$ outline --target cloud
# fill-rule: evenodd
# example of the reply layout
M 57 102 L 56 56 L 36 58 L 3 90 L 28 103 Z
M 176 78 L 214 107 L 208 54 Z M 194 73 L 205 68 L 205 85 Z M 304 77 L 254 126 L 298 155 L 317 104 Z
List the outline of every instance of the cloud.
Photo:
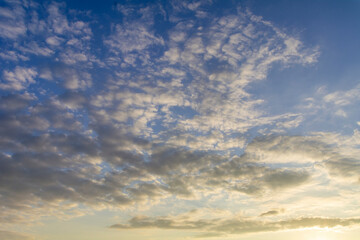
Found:
M 22 46 L 19 46 L 18 49 L 19 50 L 24 54 L 33 54 L 39 56 L 50 56 L 54 54 L 54 51 L 49 48 L 45 46 L 45 44 L 40 43 L 40 44 L 34 41 L 29 41 L 31 42 L 26 43 Z
M 283 210 L 285 209 L 282 209 L 278 210 L 271 210 L 263 213 L 259 216 L 261 217 L 274 216 L 279 214 L 285 211 Z
M 51 62 L 55 62 L 59 61 L 58 55 L 61 55 L 61 61 L 67 64 L 73 64 L 79 62 L 82 64 L 85 62 L 89 65 L 96 61 L 96 58 L 90 54 L 89 41 L 91 39 L 92 33 L 89 23 L 80 20 L 72 15 L 67 14 L 66 4 L 53 2 L 42 5 L 31 1 L 27 3 L 15 2 L 9 2 L 9 6 L 1 8 L 2 15 L 4 19 L 2 28 L 0 25 L 0 36 L 10 38 L 9 42 L 4 42 L 3 47 L 7 50 L 2 53 L 2 58 L 9 60 L 18 61 L 20 60 L 25 61 L 34 56 L 52 57 Z M 13 42 L 18 38 L 22 39 L 13 44 Z M 76 15 L 82 15 L 78 11 Z
M 291 162 L 300 164 L 301 163 L 322 161 L 326 159 L 327 155 L 322 154 L 328 150 L 331 155 L 331 149 L 327 149 L 326 145 L 314 137 L 308 136 L 281 136 L 271 135 L 269 136 L 259 137 L 254 139 L 247 147 L 247 153 L 254 156 L 254 158 L 260 161 L 270 163 L 289 163 Z
M 304 58 L 309 54 L 315 54 L 316 50 L 310 53 L 303 52 L 299 41 L 287 35 L 267 22 L 261 20 L 250 13 L 238 12 L 238 15 L 212 19 L 209 26 L 195 27 L 193 22 L 179 22 L 171 32 L 169 48 L 165 53 L 164 60 L 169 61 L 173 64 L 181 64 L 194 76 L 194 80 L 188 86 L 191 90 L 192 97 L 190 100 L 191 106 L 198 114 L 194 117 L 178 123 L 179 127 L 205 132 L 215 129 L 225 132 L 237 131 L 245 132 L 254 126 L 272 124 L 270 118 L 264 117 L 261 111 L 256 110 L 257 106 L 261 105 L 263 100 L 254 98 L 243 89 L 254 81 L 262 80 L 267 76 L 267 72 L 276 61 L 286 65 L 296 62 L 308 63 Z M 268 36 L 266 42 L 261 42 L 260 32 L 264 35 Z M 185 36 L 190 30 L 197 32 L 191 36 Z M 299 125 L 300 117 L 290 127 Z M 285 47 L 280 47 L 282 42 Z
M 8 112 L 16 111 L 20 111 L 28 106 L 29 101 L 34 100 L 37 98 L 28 93 L 23 93 L 25 94 L 10 94 L 6 96 L 2 96 L 0 99 L 1 99 L 0 104 L 0 109 L 5 111 Z
M 56 36 L 52 37 L 48 37 L 46 40 L 46 43 L 50 44 L 48 45 L 52 45 L 59 46 L 63 41 L 63 39 Z
M 80 92 L 66 92 L 57 99 L 39 104 L 33 104 L 34 98 L 27 95 L 10 95 L 3 100 L 7 102 L 3 109 L 7 114 L 1 117 L 1 136 L 0 147 L 7 150 L 0 158 L 2 180 L 8 183 L 1 188 L 5 195 L 0 202 L 10 210 L 5 212 L 1 221 L 5 222 L 13 216 L 24 216 L 24 218 L 14 218 L 13 221 L 24 221 L 31 212 L 36 210 L 32 206 L 39 206 L 37 216 L 46 216 L 54 203 L 65 202 L 80 203 L 91 208 L 95 208 L 131 206 L 137 203 L 165 199 L 171 196 L 179 198 L 195 198 L 198 191 L 208 194 L 213 190 L 220 189 L 253 195 L 266 191 L 294 188 L 304 183 L 309 175 L 304 171 L 274 169 L 248 160 L 246 156 L 230 159 L 221 155 L 157 145 L 136 136 L 132 136 L 109 123 L 108 119 L 92 115 L 91 129 L 96 132 L 96 137 L 81 127 L 78 116 L 67 111 L 89 107 Z M 63 211 L 63 215 L 78 215 L 65 205 L 52 214 Z M 29 109 L 23 114 L 15 114 L 18 109 Z M 143 152 L 151 149 L 151 153 L 146 157 Z M 48 131 L 48 129 L 61 129 L 63 133 L 55 131 Z M 255 185 L 261 192 L 251 190 Z
M 226 219 L 201 219 L 195 220 L 186 218 L 182 219 L 178 217 L 154 217 L 138 216 L 129 220 L 127 224 L 115 224 L 109 227 L 122 230 L 120 229 L 144 229 L 149 228 L 189 230 L 210 233 L 214 233 L 214 237 L 220 234 L 236 234 L 255 233 L 268 232 L 297 229 L 318 227 L 321 228 L 332 228 L 337 226 L 345 228 L 360 225 L 360 220 L 357 218 L 351 218 L 347 219 L 335 218 L 309 217 L 303 217 L 283 220 L 275 221 L 263 221 L 238 217 Z
M 291 152 L 315 161 L 324 162 L 326 169 L 337 169 L 333 161 L 342 159 L 343 152 L 333 147 L 329 147 L 324 141 L 331 141 L 330 136 L 315 135 L 311 137 L 289 136 L 277 136 L 257 138 L 245 148 L 245 153 L 237 157 L 231 157 L 213 152 L 194 150 L 149 141 L 116 126 L 110 115 L 101 115 L 97 107 L 87 103 L 83 93 L 70 91 L 44 102 L 36 103 L 36 98 L 28 94 L 9 95 L 2 98 L 3 102 L 0 129 L 2 137 L 0 147 L 7 150 L 1 156 L 2 179 L 8 183 L 2 187 L 4 194 L 1 204 L 10 210 L 3 213 L 3 222 L 14 216 L 21 216 L 25 214 L 24 218 L 13 218 L 13 221 L 25 221 L 27 214 L 35 211 L 32 206 L 39 206 L 37 216 L 45 216 L 63 211 L 63 215 L 73 216 L 81 213 L 65 206 L 54 212 L 47 211 L 56 203 L 63 202 L 81 203 L 90 208 L 121 207 L 144 203 L 148 201 L 161 201 L 173 196 L 179 199 L 196 199 L 200 193 L 207 197 L 215 191 L 240 194 L 255 198 L 274 193 L 291 192 L 311 182 L 314 172 L 311 168 L 279 166 L 269 165 Z M 83 119 L 77 112 L 87 108 L 91 122 L 86 130 L 81 123 Z M 348 165 L 356 176 L 356 157 L 352 165 Z M 348 171 L 343 164 L 340 173 Z M 354 142 L 345 139 L 342 144 Z M 62 131 L 48 131 L 48 129 L 59 129 Z
M 144 49 L 150 45 L 162 44 L 162 40 L 154 36 L 153 34 L 149 33 L 147 29 L 143 25 L 132 24 L 125 29 L 120 25 L 116 25 L 114 32 L 114 35 L 110 37 L 110 39 L 105 41 L 105 44 L 108 44 L 113 50 L 118 49 L 123 52 L 140 51 Z
M 116 65 L 120 65 L 124 67 L 128 66 L 145 65 L 149 63 L 150 59 L 151 50 L 164 45 L 164 41 L 162 37 L 155 33 L 154 24 L 154 20 L 156 9 L 156 5 L 152 6 L 141 7 L 129 5 L 125 6 L 118 4 L 117 7 L 117 11 L 122 15 L 122 24 L 113 24 L 111 34 L 104 39 L 104 43 L 108 48 L 109 52 L 108 63 Z M 115 57 L 119 61 L 111 61 Z
M 318 88 L 314 94 L 310 97 L 306 97 L 298 106 L 298 109 L 302 111 L 306 121 L 333 127 L 337 124 L 344 124 L 344 121 L 352 125 L 356 126 L 354 123 L 355 114 L 359 100 L 360 87 L 358 84 L 353 86 L 349 89 L 333 91 L 329 91 L 325 85 Z
M 122 75 L 116 74 L 111 79 L 112 90 L 107 90 L 94 97 L 93 103 L 111 108 L 111 111 L 106 111 L 108 117 L 122 125 L 132 134 L 150 136 L 154 139 L 167 139 L 169 143 L 182 147 L 191 147 L 203 150 L 226 150 L 244 146 L 244 140 L 235 137 L 233 133 L 244 133 L 259 126 L 278 124 L 279 128 L 286 129 L 298 127 L 303 118 L 292 114 L 273 116 L 268 116 L 257 108 L 265 101 L 255 98 L 244 89 L 253 82 L 262 80 L 266 77 L 268 69 L 275 63 L 287 65 L 295 63 L 307 64 L 306 56 L 318 53 L 316 49 L 306 50 L 299 40 L 287 35 L 267 22 L 255 17 L 252 13 L 240 11 L 227 17 L 209 19 L 209 24 L 205 25 L 195 19 L 174 20 L 174 26 L 169 31 L 169 39 L 161 43 L 155 39 L 161 36 L 154 33 L 154 6 L 148 6 L 137 10 L 132 7 L 117 5 L 117 9 L 122 14 L 123 22 L 113 26 L 113 33 L 103 41 L 109 48 L 107 64 L 122 67 Z M 155 59 L 151 58 L 150 50 L 166 47 L 163 56 Z M 259 34 L 255 34 L 256 30 L 263 32 L 267 37 L 265 41 Z M 174 6 L 174 15 L 185 10 Z M 137 50 L 131 45 L 138 41 L 142 41 Z M 176 109 L 185 109 L 184 113 L 180 118 Z M 130 34 L 136 35 L 136 41 L 131 40 Z M 154 126 L 159 126 L 163 131 L 154 130 Z M 136 66 L 136 71 L 129 70 Z
M 300 171 L 301 172 L 289 171 L 280 171 L 272 173 L 271 173 L 265 176 L 265 181 L 270 187 L 275 189 L 280 188 L 285 188 L 289 187 L 296 186 L 308 180 L 309 178 L 309 173 Z
M 22 36 L 26 34 L 26 30 L 27 30 L 24 17 L 25 17 L 25 10 L 21 5 L 16 2 L 8 1 L 6 6 L 0 8 L 0 37 L 14 40 L 20 36 Z
M 29 58 L 17 52 L 13 51 L 9 50 L 11 51 L 5 51 L 0 53 L 0 57 L 5 60 L 17 61 L 21 60 L 24 61 L 29 60 Z
M 59 100 L 67 106 L 68 108 L 73 109 L 80 109 L 84 108 L 87 103 L 87 100 L 83 93 L 77 92 L 68 91 L 63 94 L 59 96 Z
M 92 75 L 81 68 L 81 67 L 77 68 L 71 67 L 67 65 L 58 63 L 45 68 L 41 69 L 39 77 L 51 81 L 59 82 L 61 86 L 62 86 L 66 89 L 70 90 L 76 90 L 85 89 L 91 87 L 92 83 Z M 75 61 L 74 64 L 77 62 L 76 58 L 69 58 L 69 61 Z
M 287 135 L 288 131 L 300 126 L 306 116 L 299 113 L 273 114 L 262 109 L 265 100 L 249 91 L 256 82 L 265 81 L 275 64 L 288 68 L 293 64 L 305 65 L 315 63 L 318 53 L 318 48 L 306 48 L 301 41 L 250 12 L 237 8 L 225 16 L 212 17 L 206 10 L 207 2 L 169 4 L 169 11 L 157 15 L 160 5 L 116 5 L 116 14 L 123 19 L 107 26 L 98 25 L 94 13 L 71 10 L 63 3 L 52 2 L 42 5 L 33 3 L 27 6 L 1 7 L 0 15 L 10 27 L 0 27 L 0 36 L 7 39 L 1 57 L 7 61 L 2 72 L 0 111 L 0 184 L 1 192 L 0 205 L 5 208 L 0 218 L 1 223 L 22 223 L 35 221 L 44 216 L 55 216 L 66 219 L 106 208 L 124 209 L 167 202 L 171 200 L 214 204 L 221 198 L 240 204 L 246 199 L 247 204 L 256 204 L 271 195 L 274 200 L 293 201 L 292 197 L 327 180 L 358 178 L 359 134 L 355 131 L 352 136 L 318 133 L 302 136 Z M 126 224 L 115 225 L 114 228 L 137 228 L 190 229 L 205 231 L 210 235 L 281 230 L 315 226 L 356 225 L 358 219 L 295 218 L 273 222 L 243 218 L 188 220 L 169 217 L 135 217 Z M 342 106 L 356 98 L 356 91 L 323 96 L 324 101 Z M 263 217 L 279 215 L 280 209 L 259 213 Z M 98 35 L 97 28 L 109 29 L 109 33 Z M 11 26 L 16 20 L 24 31 Z M 159 25 L 167 27 L 158 32 Z
M 125 129 L 119 127 L 111 115 L 101 114 L 105 109 L 88 103 L 82 92 L 69 91 L 40 103 L 30 94 L 15 94 L 2 97 L 0 124 L 1 141 L 0 146 L 4 151 L 0 159 L 2 182 L 7 182 L 2 187 L 5 196 L 0 199 L 2 206 L 7 206 L 8 211 L 4 212 L 0 220 L 8 223 L 10 218 L 15 222 L 32 221 L 30 216 L 35 209 L 38 216 L 57 215 L 61 217 L 82 215 L 89 209 L 100 209 L 108 207 L 121 207 L 158 201 L 165 201 L 170 197 L 181 199 L 199 199 L 201 194 L 205 199 L 212 194 L 220 191 L 224 194 L 238 194 L 255 199 L 275 193 L 279 195 L 292 192 L 313 182 L 314 168 L 299 165 L 285 165 L 290 162 L 296 163 L 299 156 L 308 159 L 305 163 L 320 163 L 332 174 L 344 176 L 348 168 L 353 176 L 357 176 L 356 167 L 357 158 L 345 160 L 345 156 L 356 146 L 351 138 L 356 138 L 356 134 L 340 141 L 330 135 L 319 134 L 305 137 L 299 136 L 275 136 L 256 138 L 246 146 L 243 154 L 237 157 L 232 157 L 214 152 L 169 145 L 162 142 L 150 141 L 138 135 L 132 135 Z M 87 205 L 88 209 L 77 212 L 64 202 Z M 142 105 L 147 102 L 146 98 L 137 98 L 133 95 L 128 95 L 131 103 Z M 87 130 L 81 123 L 86 120 L 80 113 L 86 109 L 90 120 Z M 348 163 L 337 170 L 336 163 Z M 60 203 L 65 203 L 54 211 L 53 206 Z M 100 103 L 107 105 L 106 94 Z M 284 166 L 273 165 L 280 159 Z M 289 152 L 295 154 L 295 158 L 289 158 Z M 123 100 L 125 95 L 119 95 Z
M 327 103 L 335 104 L 337 106 L 345 106 L 351 104 L 355 101 L 359 99 L 360 87 L 360 85 L 358 85 L 353 88 L 349 90 L 345 91 L 337 91 L 327 94 L 323 97 L 323 100 Z
M 325 166 L 329 171 L 331 175 L 343 178 L 344 179 L 353 179 L 355 183 L 360 183 L 360 161 L 359 159 L 351 158 L 340 158 L 336 159 L 336 158 L 325 162 L 324 164 Z
M 17 91 L 22 90 L 28 87 L 30 84 L 35 83 L 35 79 L 34 78 L 38 75 L 37 71 L 33 68 L 26 68 L 17 66 L 13 72 L 12 72 L 5 70 L 3 72 L 3 77 L 4 81 L 0 84 L 0 88 L 4 89 L 5 90 L 13 90 Z

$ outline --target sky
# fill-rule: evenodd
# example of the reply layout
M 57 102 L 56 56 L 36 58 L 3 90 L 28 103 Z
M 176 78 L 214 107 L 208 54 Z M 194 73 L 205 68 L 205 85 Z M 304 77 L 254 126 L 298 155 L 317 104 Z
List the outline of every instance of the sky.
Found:
M 356 240 L 360 234 L 360 56 L 360 1 L 354 0 L 276 0 L 124 1 L 58 1 L 0 0 L 0 239 L 9 240 L 181 240 L 209 239 L 238 240 L 292 239 L 297 240 Z

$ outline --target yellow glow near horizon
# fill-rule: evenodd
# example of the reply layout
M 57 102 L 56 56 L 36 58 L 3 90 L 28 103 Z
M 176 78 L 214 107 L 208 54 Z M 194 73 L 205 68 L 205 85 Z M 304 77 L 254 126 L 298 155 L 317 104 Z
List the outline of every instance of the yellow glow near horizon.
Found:
M 311 240 L 338 240 L 331 235 L 331 231 L 325 230 L 326 231 L 323 231 L 315 232 L 312 237 L 311 235 L 308 239 Z

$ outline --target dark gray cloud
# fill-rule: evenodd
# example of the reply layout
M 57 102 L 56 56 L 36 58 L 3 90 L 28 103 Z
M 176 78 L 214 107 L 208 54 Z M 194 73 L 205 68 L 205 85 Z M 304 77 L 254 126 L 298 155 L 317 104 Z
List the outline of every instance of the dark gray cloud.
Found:
M 2 110 L 6 112 L 19 111 L 20 111 L 28 107 L 28 106 L 31 101 L 36 99 L 36 97 L 26 93 L 24 94 L 10 94 L 5 96 L 1 96 L 0 99 L 0 110 Z
M 269 186 L 274 189 L 291 187 L 300 185 L 301 184 L 308 180 L 310 176 L 308 172 L 304 171 L 299 171 L 279 170 L 281 171 L 276 171 L 266 174 L 264 178 L 265 183 Z
M 360 183 L 360 162 L 358 159 L 352 158 L 340 158 L 338 159 L 332 159 L 328 161 L 324 162 L 325 167 L 328 169 L 331 175 L 343 177 L 345 178 L 350 177 L 357 177 Z
M 59 96 L 59 100 L 67 106 L 72 109 L 81 109 L 85 108 L 86 104 L 87 104 L 87 100 L 86 96 L 82 93 L 80 92 L 76 92 L 68 91 Z
M 277 210 L 272 210 L 265 212 L 261 214 L 260 213 L 260 217 L 272 216 L 277 215 L 284 212 L 284 209 L 281 209 Z

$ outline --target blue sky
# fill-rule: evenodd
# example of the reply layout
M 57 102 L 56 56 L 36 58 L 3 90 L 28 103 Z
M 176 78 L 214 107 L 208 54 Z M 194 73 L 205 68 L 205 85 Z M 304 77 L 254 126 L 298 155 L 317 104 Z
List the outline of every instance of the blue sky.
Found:
M 358 108 L 360 97 L 359 69 L 360 1 L 137 1 L 64 1 L 25 1 L 9 0 L 0 2 L 0 171 L 1 239 L 128 239 L 315 239 L 319 240 L 356 239 L 359 233 L 360 145 L 360 116 Z

